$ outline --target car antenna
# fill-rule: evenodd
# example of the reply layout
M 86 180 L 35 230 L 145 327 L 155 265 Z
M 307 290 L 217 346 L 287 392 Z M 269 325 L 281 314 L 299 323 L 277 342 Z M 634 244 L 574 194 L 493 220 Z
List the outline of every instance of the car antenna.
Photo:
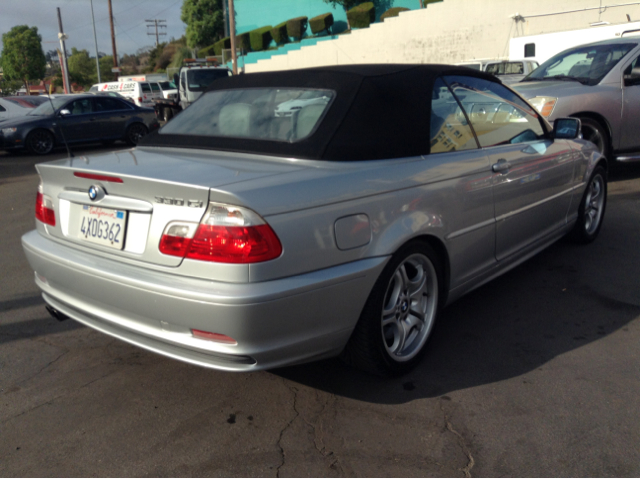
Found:
M 51 105 L 53 114 L 54 114 L 54 120 L 53 127 L 58 126 L 61 135 L 66 148 L 68 153 L 69 158 L 74 158 L 74 155 L 71 150 L 66 140 L 66 138 L 63 132 L 62 126 L 57 124 L 57 122 L 55 119 L 55 108 L 52 101 L 49 90 L 48 92 L 47 90 L 47 96 Z

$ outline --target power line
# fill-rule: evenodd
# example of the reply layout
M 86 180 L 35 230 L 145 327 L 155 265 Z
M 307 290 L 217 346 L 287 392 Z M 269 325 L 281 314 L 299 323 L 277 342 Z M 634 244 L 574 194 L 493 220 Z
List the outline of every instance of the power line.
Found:
M 168 33 L 164 32 L 159 33 L 158 27 L 167 29 L 166 20 L 153 19 L 151 20 L 148 19 L 144 21 L 147 22 L 147 27 L 155 27 L 155 32 L 147 30 L 147 35 L 151 35 L 151 36 L 155 35 L 156 39 L 156 48 L 159 44 L 159 36 L 166 36 Z

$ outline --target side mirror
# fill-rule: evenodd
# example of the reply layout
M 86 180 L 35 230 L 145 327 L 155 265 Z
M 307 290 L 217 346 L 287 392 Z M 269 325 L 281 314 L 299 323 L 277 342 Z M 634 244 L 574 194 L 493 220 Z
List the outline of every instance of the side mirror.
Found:
M 179 77 L 178 73 L 174 73 L 173 78 L 174 84 L 178 86 L 179 89 Z
M 68 109 L 63 109 L 61 111 L 60 109 L 59 115 L 62 117 L 64 117 L 72 114 L 71 113 Z
M 559 118 L 554 121 L 554 125 L 553 134 L 554 139 L 574 139 L 582 137 L 581 130 L 581 121 L 576 118 Z

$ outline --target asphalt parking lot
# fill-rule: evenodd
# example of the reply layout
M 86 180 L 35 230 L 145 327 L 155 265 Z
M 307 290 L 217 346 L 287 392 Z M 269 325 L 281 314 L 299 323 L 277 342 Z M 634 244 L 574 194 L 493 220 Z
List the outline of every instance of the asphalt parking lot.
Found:
M 35 194 L 38 180 L 33 167 L 41 158 L 0 152 L 0 476 L 404 476 L 640 476 L 640 165 L 622 168 L 610 177 L 607 213 L 598 241 L 582 248 L 562 240 L 519 267 L 451 305 L 443 313 L 431 339 L 425 361 L 408 376 L 387 381 L 356 372 L 333 360 L 259 373 L 233 374 L 204 369 L 152 354 L 89 329 L 73 321 L 58 322 L 47 314 L 20 245 L 20 236 L 33 228 Z M 75 153 L 89 155 L 124 147 L 86 147 Z M 64 158 L 61 150 L 46 159 Z

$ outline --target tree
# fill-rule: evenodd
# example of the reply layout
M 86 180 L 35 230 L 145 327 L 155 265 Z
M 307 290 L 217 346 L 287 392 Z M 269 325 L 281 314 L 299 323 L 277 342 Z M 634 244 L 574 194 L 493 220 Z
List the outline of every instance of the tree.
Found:
M 96 72 L 95 58 L 91 58 L 86 50 L 77 50 L 74 46 L 71 53 L 67 60 L 69 71 L 70 82 L 85 86 L 89 85 Z
M 46 68 L 46 61 L 41 42 L 41 37 L 38 33 L 37 27 L 29 27 L 26 25 L 14 26 L 9 32 L 2 35 L 3 46 L 2 55 L 2 66 L 6 80 L 21 81 L 24 85 L 26 90 L 29 91 L 29 81 L 42 79 L 44 77 Z
M 186 32 L 187 46 L 193 48 L 209 46 L 224 36 L 224 21 L 222 0 L 184 0 L 182 7 L 181 20 L 187 25 Z

